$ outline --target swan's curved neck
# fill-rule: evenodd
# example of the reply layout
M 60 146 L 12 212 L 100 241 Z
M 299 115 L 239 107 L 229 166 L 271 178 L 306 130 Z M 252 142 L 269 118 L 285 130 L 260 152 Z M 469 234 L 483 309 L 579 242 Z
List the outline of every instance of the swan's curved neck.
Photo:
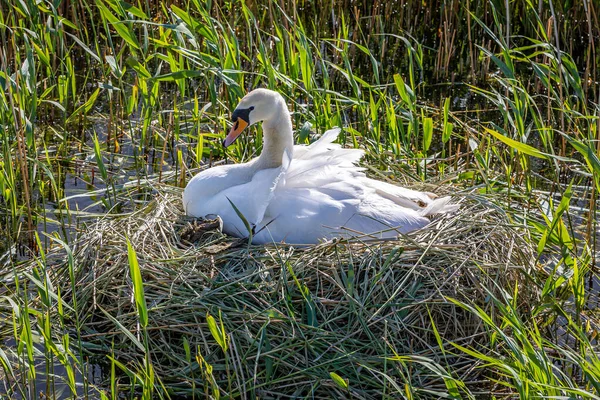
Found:
M 281 166 L 282 162 L 282 158 L 285 151 L 289 152 L 291 158 L 293 154 L 293 138 L 291 118 L 285 102 L 281 99 L 277 104 L 273 114 L 275 117 L 264 121 L 262 126 L 263 128 L 263 149 L 261 154 L 256 163 L 257 169 L 275 168 Z

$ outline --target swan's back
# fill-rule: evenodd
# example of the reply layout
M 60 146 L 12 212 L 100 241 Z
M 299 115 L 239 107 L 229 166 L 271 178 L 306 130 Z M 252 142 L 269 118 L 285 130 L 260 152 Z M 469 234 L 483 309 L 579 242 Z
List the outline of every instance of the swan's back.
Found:
M 308 146 L 294 146 L 294 156 L 289 167 L 279 180 L 264 214 L 264 220 L 257 227 L 253 242 L 261 243 L 285 241 L 289 243 L 315 243 L 322 239 L 337 237 L 356 237 L 366 235 L 377 238 L 392 238 L 404 233 L 421 228 L 428 224 L 430 214 L 453 211 L 456 207 L 448 204 L 448 198 L 434 200 L 427 194 L 367 178 L 362 169 L 355 164 L 363 155 L 363 150 L 343 149 L 340 145 L 332 143 L 337 137 L 340 130 L 334 129 L 327 132 L 316 142 Z

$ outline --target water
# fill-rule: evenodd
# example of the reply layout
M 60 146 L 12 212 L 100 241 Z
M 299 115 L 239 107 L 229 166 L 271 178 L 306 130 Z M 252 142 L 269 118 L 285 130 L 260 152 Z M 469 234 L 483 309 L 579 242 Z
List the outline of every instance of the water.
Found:
M 27 380 L 33 384 L 29 386 L 21 385 L 23 391 L 18 391 L 14 381 L 3 375 L 4 371 L 0 368 L 0 399 L 10 395 L 14 400 L 39 398 L 62 399 L 72 399 L 74 395 L 66 380 L 68 375 L 67 368 L 54 358 L 54 362 L 48 362 L 43 352 L 43 345 L 38 343 L 34 345 L 37 354 L 34 357 L 36 379 L 32 380 Z M 94 385 L 101 385 L 106 374 L 98 364 L 85 362 L 86 371 L 85 376 L 75 367 L 75 363 L 70 364 L 74 371 L 75 389 L 75 398 L 93 400 L 101 398 L 97 391 L 89 388 Z M 3 341 L 4 349 L 15 349 L 18 344 L 11 338 Z M 27 378 L 22 376 L 25 370 L 17 370 L 16 381 Z M 10 350 L 9 350 L 10 358 L 15 359 Z

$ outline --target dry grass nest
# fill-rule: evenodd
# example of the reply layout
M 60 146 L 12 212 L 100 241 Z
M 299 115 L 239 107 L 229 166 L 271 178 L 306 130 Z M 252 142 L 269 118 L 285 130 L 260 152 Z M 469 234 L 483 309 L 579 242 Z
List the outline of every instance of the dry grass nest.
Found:
M 435 218 L 429 227 L 392 241 L 335 241 L 297 249 L 288 245 L 248 246 L 247 241 L 231 238 L 215 230 L 197 229 L 198 223 L 184 217 L 178 188 L 158 189 L 156 199 L 127 217 L 104 218 L 87 227 L 73 248 L 79 318 L 84 328 L 83 337 L 90 352 L 106 362 L 109 353 L 131 370 L 140 370 L 144 352 L 131 338 L 144 339 L 136 310 L 126 244 L 127 237 L 136 251 L 141 268 L 148 311 L 148 348 L 155 372 L 172 396 L 202 396 L 219 391 L 221 395 L 244 398 L 328 397 L 333 398 L 395 398 L 408 387 L 422 397 L 435 397 L 446 390 L 442 367 L 451 366 L 454 376 L 477 388 L 486 371 L 466 355 L 456 354 L 449 342 L 475 348 L 486 339 L 485 328 L 477 317 L 452 303 L 448 298 L 474 303 L 490 312 L 489 294 L 510 288 L 522 278 L 518 270 L 531 268 L 534 258 L 522 231 L 487 197 L 469 195 L 462 197 L 460 213 Z M 208 325 L 211 315 L 227 337 L 226 351 L 217 343 Z M 433 331 L 437 330 L 446 352 L 442 351 Z M 63 293 L 72 296 L 65 282 Z

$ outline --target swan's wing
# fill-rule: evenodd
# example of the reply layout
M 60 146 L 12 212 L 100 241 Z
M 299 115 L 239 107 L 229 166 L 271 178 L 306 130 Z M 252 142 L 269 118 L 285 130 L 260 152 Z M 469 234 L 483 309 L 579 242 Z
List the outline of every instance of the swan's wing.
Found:
M 248 235 L 248 231 L 243 221 L 238 214 L 237 210 L 252 227 L 259 225 L 263 218 L 266 210 L 273 196 L 273 192 L 282 173 L 282 168 L 274 168 L 259 171 L 254 175 L 251 181 L 240 185 L 236 185 L 225 189 L 207 199 L 203 204 L 202 209 L 209 210 L 211 214 L 216 214 L 220 216 L 224 222 L 224 231 L 229 234 L 243 237 Z
M 314 243 L 320 239 L 327 239 L 335 237 L 350 237 L 376 233 L 373 237 L 395 237 L 402 232 L 408 232 L 425 226 L 429 221 L 414 210 L 402 207 L 376 194 L 375 190 L 360 184 L 357 180 L 351 178 L 337 181 L 331 181 L 323 185 L 312 187 L 290 187 L 286 185 L 276 190 L 265 214 L 263 222 L 254 239 L 256 243 L 265 243 L 273 240 L 299 244 Z
M 266 212 L 262 223 L 254 239 L 254 243 L 264 243 L 274 241 L 284 241 L 288 243 L 301 244 L 315 243 L 320 239 L 328 238 L 332 236 L 333 229 L 352 217 L 352 210 L 343 202 L 331 197 L 323 188 L 283 188 L 277 190 Z M 359 199 L 348 199 L 349 202 L 359 203 Z
M 384 182 L 363 177 L 359 179 L 364 185 L 374 189 L 378 195 L 394 202 L 394 203 L 407 208 L 418 211 L 419 215 L 424 216 L 428 216 L 441 213 L 446 213 L 456 211 L 459 206 L 454 204 L 450 204 L 451 197 L 436 198 L 434 194 L 426 192 L 422 192 L 410 189 Z
M 414 210 L 418 210 L 426 208 L 432 201 L 432 195 L 398 186 L 388 183 L 367 178 L 363 176 L 360 180 L 364 185 L 374 189 L 378 195 L 390 200 L 397 204 Z
M 292 158 L 290 153 L 286 149 L 282 157 L 282 163 L 281 167 L 273 169 L 272 173 L 267 174 L 263 177 L 258 177 L 263 183 L 259 185 L 257 189 L 261 191 L 260 197 L 263 197 L 257 205 L 256 214 L 254 218 L 254 225 L 258 225 L 264 218 L 264 215 L 269 205 L 272 200 L 277 189 L 279 187 L 284 183 L 286 174 L 291 164 Z M 255 178 L 260 174 L 266 170 L 256 172 Z M 264 190 L 267 188 L 264 185 L 268 186 L 268 190 Z
M 326 131 L 320 139 L 308 146 L 294 146 L 294 157 L 290 167 L 286 175 L 286 187 L 316 187 L 331 181 L 362 176 L 362 168 L 356 166 L 356 163 L 361 159 L 364 154 L 364 150 L 354 149 L 344 149 L 339 144 L 331 143 L 336 139 L 340 131 L 339 127 Z
M 294 146 L 294 160 L 307 158 L 323 152 L 333 148 L 340 148 L 340 144 L 334 144 L 333 141 L 335 141 L 339 135 L 341 129 L 337 127 L 326 131 L 318 140 L 313 143 L 309 145 L 298 145 Z
M 308 146 L 311 150 L 315 151 L 320 147 L 328 145 L 333 143 L 337 138 L 341 132 L 341 128 L 335 127 L 324 132 L 322 136 L 315 142 Z
M 276 190 L 282 183 L 291 163 L 291 156 L 289 152 L 285 151 L 282 157 L 282 163 L 281 167 L 257 171 L 249 183 L 228 189 L 225 194 L 229 204 L 234 203 L 238 209 L 247 221 L 254 227 L 259 226 L 263 220 L 266 211 L 274 196 Z

